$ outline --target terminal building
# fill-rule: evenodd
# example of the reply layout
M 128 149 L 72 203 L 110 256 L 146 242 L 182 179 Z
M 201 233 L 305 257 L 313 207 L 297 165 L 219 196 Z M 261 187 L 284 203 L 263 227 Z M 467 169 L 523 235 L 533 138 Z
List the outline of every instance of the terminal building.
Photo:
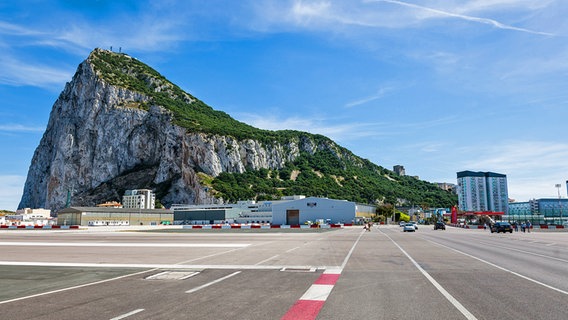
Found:
M 568 224 L 568 199 L 550 198 L 542 198 L 540 199 L 533 199 L 527 202 L 515 202 L 509 203 L 508 215 L 504 216 L 504 219 L 511 221 L 515 221 L 519 222 L 526 221 L 531 221 L 532 224 L 553 224 L 555 225 Z
M 148 209 L 93 207 L 69 207 L 58 212 L 57 225 L 63 226 L 66 225 L 92 226 L 117 226 L 140 225 L 168 225 L 173 223 L 173 211 L 164 209 Z
M 258 202 L 254 201 L 240 201 L 235 204 L 213 205 L 175 205 L 171 208 L 174 213 L 174 224 L 192 225 L 233 223 L 240 224 L 264 224 L 287 225 L 299 225 L 312 223 L 319 221 L 336 224 L 345 223 L 352 223 L 360 219 L 371 218 L 376 212 L 375 206 L 357 204 L 347 201 L 297 195 L 293 196 L 283 197 L 279 200 Z

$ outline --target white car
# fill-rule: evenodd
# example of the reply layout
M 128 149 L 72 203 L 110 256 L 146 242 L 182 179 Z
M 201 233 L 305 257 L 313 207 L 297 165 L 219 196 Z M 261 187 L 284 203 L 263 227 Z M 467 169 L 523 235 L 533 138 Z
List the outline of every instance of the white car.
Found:
M 418 228 L 418 223 L 415 221 L 410 222 L 414 225 L 416 231 Z
M 403 228 L 403 232 L 415 232 L 416 230 L 415 225 L 412 223 L 406 223 Z

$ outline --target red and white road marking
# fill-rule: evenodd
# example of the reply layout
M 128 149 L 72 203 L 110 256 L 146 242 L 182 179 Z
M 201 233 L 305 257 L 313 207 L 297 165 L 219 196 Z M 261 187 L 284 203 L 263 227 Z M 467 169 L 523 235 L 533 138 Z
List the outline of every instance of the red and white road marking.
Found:
M 340 267 L 336 269 L 327 269 L 292 307 L 288 311 L 280 320 L 312 320 L 316 318 L 333 288 L 335 284 L 338 280 L 342 270 Z
M 353 253 L 355 248 L 363 235 L 365 231 L 361 231 L 358 238 L 353 245 L 344 260 L 341 266 L 327 269 L 325 271 L 304 294 L 287 312 L 280 320 L 315 320 L 325 302 L 339 278 L 348 261 Z

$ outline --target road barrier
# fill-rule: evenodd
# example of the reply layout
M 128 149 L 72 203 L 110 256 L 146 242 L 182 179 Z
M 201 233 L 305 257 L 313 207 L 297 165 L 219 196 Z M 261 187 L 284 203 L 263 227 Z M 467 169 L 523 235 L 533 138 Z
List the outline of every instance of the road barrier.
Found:
M 531 226 L 531 230 L 538 231 L 557 231 L 555 230 L 562 231 L 566 231 L 566 230 L 565 226 L 561 225 L 553 225 L 539 224 L 541 225 L 536 224 Z M 475 230 L 484 229 L 484 225 L 469 225 L 451 224 L 447 224 L 447 226 L 455 227 L 458 228 Z M 519 224 L 518 226 L 518 232 L 523 232 L 521 231 L 521 227 Z M 487 226 L 487 230 L 491 229 L 489 228 L 491 227 Z
M 44 230 L 55 229 L 79 229 L 79 225 L 68 225 L 66 226 L 52 225 L 5 225 L 0 225 L 0 229 L 20 229 L 31 230 L 40 229 Z
M 261 225 L 239 224 L 226 224 L 224 225 L 183 225 L 181 229 L 308 229 L 319 228 L 323 229 L 338 228 L 342 228 L 349 225 L 335 224 L 309 225 Z

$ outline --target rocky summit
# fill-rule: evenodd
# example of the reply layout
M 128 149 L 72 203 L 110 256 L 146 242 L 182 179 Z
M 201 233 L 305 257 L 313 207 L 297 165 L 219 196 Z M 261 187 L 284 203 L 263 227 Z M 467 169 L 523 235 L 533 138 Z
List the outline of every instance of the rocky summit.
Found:
M 46 130 L 33 156 L 19 207 L 46 208 L 57 210 L 69 205 L 78 206 L 92 206 L 107 201 L 120 200 L 125 190 L 147 188 L 155 190 L 158 199 L 166 206 L 177 203 L 220 203 L 228 200 L 209 183 L 222 173 L 241 174 L 248 171 L 282 169 L 300 157 L 306 157 L 324 152 L 354 167 L 368 167 L 369 163 L 325 137 L 297 131 L 275 131 L 261 130 L 235 120 L 225 113 L 215 110 L 169 81 L 147 65 L 125 54 L 96 49 L 79 66 L 71 82 L 67 84 L 53 106 Z M 372 165 L 378 177 L 393 184 L 404 185 L 395 178 L 385 176 L 385 169 Z M 380 198 L 381 190 L 374 190 L 367 202 Z M 427 189 L 433 192 L 432 184 L 427 184 Z M 335 174 L 335 182 L 340 181 Z

